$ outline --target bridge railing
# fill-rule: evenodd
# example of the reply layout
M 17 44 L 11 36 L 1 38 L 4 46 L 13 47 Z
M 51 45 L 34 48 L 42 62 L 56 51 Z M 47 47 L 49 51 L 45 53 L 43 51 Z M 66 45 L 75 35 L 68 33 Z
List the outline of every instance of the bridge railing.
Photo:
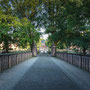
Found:
M 32 57 L 32 53 L 28 51 L 29 52 L 25 52 L 13 54 L 1 54 L 0 57 L 0 72 L 12 67 L 15 66 L 15 65 L 20 63 Z
M 56 58 L 57 57 L 71 64 L 79 67 L 85 70 L 85 71 L 89 71 L 90 73 L 90 55 L 83 55 L 79 54 L 65 53 L 57 52 L 56 54 Z

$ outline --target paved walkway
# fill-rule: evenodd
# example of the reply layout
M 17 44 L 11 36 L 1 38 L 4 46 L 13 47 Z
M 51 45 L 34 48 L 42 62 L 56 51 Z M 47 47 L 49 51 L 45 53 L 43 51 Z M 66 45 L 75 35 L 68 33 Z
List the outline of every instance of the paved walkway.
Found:
M 0 74 L 0 90 L 90 90 L 90 73 L 84 71 L 63 61 L 56 58 L 53 58 L 49 56 L 46 54 L 40 54 L 38 57 L 34 58 L 33 58 L 22 63 L 4 72 Z

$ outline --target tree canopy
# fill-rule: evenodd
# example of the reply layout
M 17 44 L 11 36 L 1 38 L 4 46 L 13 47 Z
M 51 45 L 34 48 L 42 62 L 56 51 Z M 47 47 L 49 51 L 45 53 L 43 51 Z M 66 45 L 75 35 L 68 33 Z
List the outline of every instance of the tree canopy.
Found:
M 23 2 L 21 0 L 17 1 L 18 0 L 12 1 L 14 0 L 10 0 L 4 1 L 6 0 L 1 0 L 0 3 L 0 43 L 3 44 L 3 49 L 5 52 L 9 52 L 9 46 L 11 43 L 15 43 L 19 46 L 23 48 L 27 47 L 28 43 L 32 51 L 32 49 L 33 43 L 35 42 L 37 43 L 39 41 L 40 35 L 39 31 L 35 27 L 31 21 L 32 21 L 31 19 L 24 15 L 25 13 L 27 16 L 26 12 L 27 10 L 28 9 L 23 6 L 24 5 L 27 7 L 29 7 L 25 4 L 28 4 L 29 1 L 27 0 L 26 3 L 25 1 L 23 5 L 22 4 Z M 29 9 L 30 11 L 31 9 L 31 5 Z M 25 9 L 26 11 L 24 11 L 24 7 Z M 30 12 L 29 10 L 28 14 Z M 19 6 L 21 5 L 22 7 Z M 33 5 L 32 7 L 34 7 Z M 23 10 L 20 10 L 21 9 Z M 19 10 L 21 11 L 18 11 Z
M 85 54 L 86 49 L 90 47 L 90 11 L 89 7 L 90 3 L 90 0 L 0 0 L 0 31 L 0 37 L 2 38 L 0 41 L 1 43 L 5 41 L 4 40 L 1 35 L 5 36 L 1 33 L 4 33 L 7 37 L 8 35 L 9 41 L 7 42 L 15 41 L 9 38 L 16 37 L 12 39 L 18 38 L 15 40 L 19 43 L 17 44 L 20 45 L 24 47 L 27 44 L 29 44 L 31 48 L 32 48 L 34 40 L 35 42 L 39 41 L 40 35 L 40 34 L 37 29 L 38 28 L 43 27 L 46 29 L 46 33 L 50 34 L 49 35 L 48 42 L 50 42 L 50 43 L 54 41 L 55 45 L 59 47 L 57 48 L 64 48 L 72 46 L 75 46 L 81 48 Z M 13 31 L 13 33 L 10 33 L 8 32 Z M 7 35 L 5 34 L 6 32 L 7 34 Z M 11 29 L 12 28 L 14 29 Z
M 46 14 L 48 21 L 46 32 L 46 33 L 50 33 L 49 39 L 49 43 L 50 41 L 54 41 L 56 45 L 60 47 L 64 46 L 68 47 L 72 46 L 76 46 L 82 49 L 85 54 L 85 50 L 90 47 L 90 27 L 89 29 L 90 25 L 90 10 L 89 8 L 90 0 L 84 1 L 86 0 L 55 0 L 51 1 L 53 0 L 47 0 L 49 1 L 45 2 L 45 7 L 47 12 Z

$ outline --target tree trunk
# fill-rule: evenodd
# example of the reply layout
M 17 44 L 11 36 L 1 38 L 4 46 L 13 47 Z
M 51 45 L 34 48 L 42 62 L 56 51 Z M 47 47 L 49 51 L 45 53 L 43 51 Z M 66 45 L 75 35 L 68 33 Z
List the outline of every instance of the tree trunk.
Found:
M 9 44 L 7 40 L 4 42 L 3 51 L 4 49 L 3 53 L 9 53 Z
M 86 54 L 86 48 L 83 48 L 83 54 Z
M 9 53 L 9 46 L 7 44 L 6 49 L 6 53 Z
M 33 49 L 33 44 L 34 43 L 30 44 L 31 50 L 32 53 Z

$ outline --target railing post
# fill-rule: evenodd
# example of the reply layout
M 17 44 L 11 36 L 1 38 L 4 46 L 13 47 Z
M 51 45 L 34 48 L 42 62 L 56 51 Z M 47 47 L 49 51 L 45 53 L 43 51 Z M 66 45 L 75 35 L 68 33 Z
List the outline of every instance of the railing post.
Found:
M 0 57 L 0 73 L 1 71 L 1 55 Z
M 52 57 L 56 56 L 56 47 L 54 43 L 53 43 L 51 47 L 51 56 L 54 56 Z
M 89 73 L 90 71 L 90 57 L 89 59 Z

